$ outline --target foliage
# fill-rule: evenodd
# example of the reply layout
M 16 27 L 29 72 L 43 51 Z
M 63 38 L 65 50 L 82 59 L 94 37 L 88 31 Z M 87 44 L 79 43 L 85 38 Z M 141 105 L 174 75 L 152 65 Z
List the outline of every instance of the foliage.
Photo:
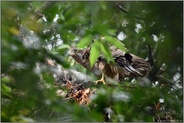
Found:
M 173 120 L 182 122 L 183 118 L 183 82 L 183 65 L 183 41 L 183 2 L 120 2 L 107 2 L 103 1 L 93 2 L 20 2 L 13 2 L 1 1 L 2 18 L 1 33 L 2 37 L 1 66 L 1 113 L 2 121 L 14 122 L 25 121 L 23 122 L 45 121 L 52 121 L 56 122 L 67 121 L 111 121 L 115 122 L 122 121 L 143 121 L 152 122 L 154 118 L 158 120 L 166 117 L 166 112 L 169 113 Z M 91 73 L 81 66 L 77 64 L 73 64 L 74 62 L 67 54 L 71 47 L 85 48 L 91 46 L 90 62 L 93 66 L 101 52 L 109 62 L 113 60 L 109 47 L 111 44 L 126 52 L 129 52 L 141 57 L 149 59 L 153 64 L 152 69 L 147 79 L 143 80 L 129 78 L 122 82 L 115 85 L 91 85 L 90 89 L 96 89 L 95 94 L 93 94 L 88 105 L 80 105 L 75 101 L 66 101 L 65 96 L 57 96 L 58 87 L 54 85 L 56 80 L 50 71 L 55 71 L 45 63 L 48 58 L 52 59 L 64 69 L 73 69 L 94 77 Z M 140 85 L 141 81 L 151 82 L 151 85 Z M 58 88 L 65 92 L 69 92 L 64 86 Z M 87 93 L 88 89 L 81 89 L 82 94 Z M 44 64 L 42 68 L 37 67 L 41 64 Z M 71 94 L 74 98 L 76 96 Z

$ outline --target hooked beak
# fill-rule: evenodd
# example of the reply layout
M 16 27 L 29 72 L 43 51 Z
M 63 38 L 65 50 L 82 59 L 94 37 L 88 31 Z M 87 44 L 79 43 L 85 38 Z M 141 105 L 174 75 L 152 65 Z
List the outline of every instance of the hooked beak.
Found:
M 74 56 L 76 54 L 74 52 L 70 50 L 68 53 L 68 58 L 70 56 Z
M 76 55 L 77 49 L 72 49 L 68 52 L 68 56 L 72 56 Z

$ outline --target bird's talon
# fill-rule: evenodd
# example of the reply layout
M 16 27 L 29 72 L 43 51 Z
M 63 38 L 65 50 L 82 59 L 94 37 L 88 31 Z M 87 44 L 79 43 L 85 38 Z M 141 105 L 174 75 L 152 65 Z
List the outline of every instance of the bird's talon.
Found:
M 105 81 L 105 76 L 106 75 L 102 74 L 102 78 L 99 80 L 95 81 L 96 85 L 97 84 L 100 82 L 104 84 L 105 85 L 106 84 Z
M 106 84 L 104 80 L 98 80 L 94 82 L 96 83 L 94 84 L 103 83 L 105 85 Z

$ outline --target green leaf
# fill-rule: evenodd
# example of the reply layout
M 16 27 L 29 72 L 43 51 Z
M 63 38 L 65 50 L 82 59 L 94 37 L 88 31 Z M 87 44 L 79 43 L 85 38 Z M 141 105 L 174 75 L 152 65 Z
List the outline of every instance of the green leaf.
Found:
M 102 51 L 103 55 L 104 53 L 105 58 L 109 64 L 110 60 L 111 61 L 114 63 L 114 59 L 112 55 L 111 50 L 109 48 L 108 44 L 106 42 L 97 40 L 97 42 L 96 40 L 92 46 L 90 54 L 90 65 L 93 66 L 100 55 Z
M 128 50 L 126 49 L 124 44 L 115 38 L 114 38 L 110 36 L 105 36 L 105 39 L 110 43 L 120 49 L 125 52 L 128 52 Z
M 77 45 L 78 48 L 85 48 L 85 47 L 90 45 L 92 42 L 93 37 L 92 36 L 91 34 L 90 34 L 86 36 L 81 39 L 81 40 Z
M 63 44 L 58 47 L 57 48 L 58 50 L 65 49 L 70 49 L 71 48 L 70 45 L 64 44 Z
M 43 73 L 42 76 L 44 80 L 48 83 L 53 83 L 54 82 L 54 78 L 49 74 L 47 73 Z
M 106 35 L 108 31 L 107 32 L 108 28 L 108 25 L 107 25 L 100 23 L 96 23 L 93 28 L 94 35 L 95 34 L 97 34 Z
M 102 52 L 107 60 L 108 64 L 110 61 L 114 62 L 114 58 L 113 57 L 110 49 L 109 48 L 108 44 L 106 42 L 102 41 L 101 43 L 101 47 L 100 47 Z
M 101 52 L 100 51 L 100 47 L 98 47 L 102 44 L 101 43 L 100 41 L 95 41 L 91 48 L 90 53 L 90 63 L 91 67 L 94 65 L 99 56 Z
M 58 14 L 60 10 L 60 6 L 59 8 L 57 4 L 54 5 L 50 7 L 50 8 L 45 11 L 44 12 L 45 15 L 47 19 L 47 21 L 51 22 L 55 17 L 57 13 Z
M 10 77 L 4 76 L 6 77 L 2 77 L 1 81 L 5 83 L 10 83 L 11 82 Z
M 111 35 L 116 35 L 116 31 L 118 30 L 115 29 L 108 29 L 107 32 L 107 34 L 113 36 Z
M 65 21 L 65 16 L 64 16 L 62 11 L 59 15 L 60 19 L 64 21 Z
M 2 95 L 5 95 L 9 97 L 9 98 L 13 97 L 11 95 L 11 88 L 6 85 L 7 84 L 2 83 L 1 87 L 2 85 L 1 89 L 2 89 L 1 93 L 2 91 Z

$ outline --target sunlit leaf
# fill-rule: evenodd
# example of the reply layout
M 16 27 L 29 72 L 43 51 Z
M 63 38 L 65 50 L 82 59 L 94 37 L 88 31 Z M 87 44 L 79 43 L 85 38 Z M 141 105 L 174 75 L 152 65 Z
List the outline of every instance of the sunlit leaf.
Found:
M 61 14 L 59 14 L 60 19 L 63 21 L 65 21 L 65 16 L 63 15 L 63 11 Z
M 14 27 L 13 27 L 9 29 L 10 33 L 12 33 L 14 35 L 18 36 L 20 33 L 18 29 Z
M 114 62 L 114 58 L 113 57 L 110 49 L 109 48 L 108 44 L 106 42 L 102 41 L 100 42 L 102 42 L 100 46 L 101 46 L 101 50 L 104 55 L 105 55 L 105 59 L 107 59 L 108 64 L 110 61 Z
M 10 83 L 11 81 L 10 77 L 4 76 L 6 77 L 2 77 L 1 81 L 5 83 Z
M 90 55 L 90 65 L 93 66 L 98 58 L 101 52 L 100 49 L 99 45 L 100 46 L 101 45 L 100 41 L 96 40 L 98 41 L 95 41 L 93 45 L 91 46 Z
M 111 44 L 115 46 L 125 52 L 128 52 L 128 50 L 126 49 L 124 44 L 117 40 L 117 39 L 110 36 L 105 36 L 105 39 Z
M 63 44 L 58 47 L 57 48 L 58 50 L 63 49 L 70 49 L 71 47 L 70 46 L 66 44 Z
M 92 42 L 92 37 L 93 39 L 92 34 L 91 36 L 90 34 L 82 38 L 78 44 L 77 45 L 78 48 L 83 48 L 89 46 Z
M 9 97 L 9 98 L 13 97 L 11 95 L 11 88 L 6 85 L 3 83 L 2 82 L 1 87 L 2 96 L 4 96 L 4 95 Z

